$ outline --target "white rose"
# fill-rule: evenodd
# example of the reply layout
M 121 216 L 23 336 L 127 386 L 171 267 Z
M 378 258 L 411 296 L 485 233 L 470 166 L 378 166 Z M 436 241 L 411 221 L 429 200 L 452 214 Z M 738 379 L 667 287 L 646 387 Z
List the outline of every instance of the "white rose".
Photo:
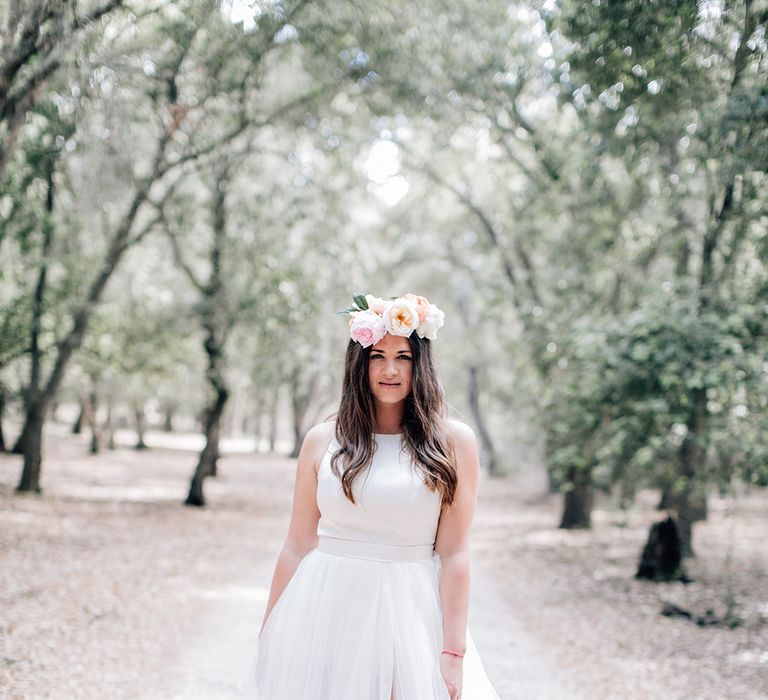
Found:
M 426 338 L 430 340 L 436 340 L 436 331 L 444 325 L 444 312 L 433 304 L 429 304 L 426 317 L 418 326 L 417 331 L 417 335 L 422 338 Z
M 408 336 L 419 327 L 419 318 L 418 309 L 416 304 L 401 297 L 388 303 L 384 311 L 383 316 L 388 332 L 393 335 L 404 336 Z

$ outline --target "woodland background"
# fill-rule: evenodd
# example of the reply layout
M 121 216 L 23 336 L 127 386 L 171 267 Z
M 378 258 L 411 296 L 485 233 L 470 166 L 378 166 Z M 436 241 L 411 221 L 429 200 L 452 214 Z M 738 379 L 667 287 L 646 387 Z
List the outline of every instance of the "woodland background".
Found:
M 685 556 L 697 554 L 693 523 L 706 523 L 710 498 L 750 498 L 768 487 L 768 270 L 768 125 L 767 4 L 762 0 L 534 2 L 346 2 L 203 0 L 6 0 L 0 4 L 0 442 L 8 504 L 46 491 L 46 431 L 63 424 L 86 432 L 91 453 L 148 445 L 150 432 L 198 436 L 199 455 L 177 492 L 179 501 L 202 507 L 226 437 L 256 452 L 295 455 L 305 432 L 337 406 L 347 327 L 335 313 L 358 291 L 384 296 L 414 291 L 445 309 L 447 322 L 434 346 L 449 403 L 477 432 L 489 484 L 534 466 L 546 473 L 546 491 L 560 503 L 552 527 L 589 530 L 596 501 L 606 497 L 619 512 L 631 512 L 646 489 L 677 519 Z

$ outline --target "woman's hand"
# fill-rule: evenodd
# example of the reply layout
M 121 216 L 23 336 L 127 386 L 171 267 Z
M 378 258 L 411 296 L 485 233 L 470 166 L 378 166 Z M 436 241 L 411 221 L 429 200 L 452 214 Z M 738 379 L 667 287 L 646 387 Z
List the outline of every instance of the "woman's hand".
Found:
M 440 667 L 442 675 L 449 693 L 450 700 L 460 700 L 462 691 L 463 679 L 463 658 L 447 654 L 440 654 Z

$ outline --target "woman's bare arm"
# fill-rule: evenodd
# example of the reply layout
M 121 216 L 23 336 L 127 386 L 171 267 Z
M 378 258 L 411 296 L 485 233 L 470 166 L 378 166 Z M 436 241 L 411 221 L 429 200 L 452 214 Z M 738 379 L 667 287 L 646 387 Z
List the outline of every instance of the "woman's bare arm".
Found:
M 317 469 L 333 434 L 333 423 L 322 423 L 314 427 L 306 434 L 298 457 L 291 519 L 286 539 L 279 554 L 272 580 L 269 597 L 261 629 L 263 629 L 274 606 L 292 577 L 304 556 L 317 545 L 317 526 L 320 515 L 317 505 Z
M 479 457 L 476 437 L 470 427 L 458 421 L 450 421 L 457 464 L 458 483 L 454 503 L 442 511 L 436 538 L 435 550 L 441 557 L 440 595 L 443 612 L 443 648 L 462 653 L 466 650 L 466 630 L 468 618 L 470 579 L 469 537 L 477 500 L 479 465 Z M 461 665 L 460 660 L 452 656 L 447 659 L 441 658 L 441 666 L 448 675 L 458 674 L 455 667 Z M 458 682 L 456 687 L 450 688 L 452 698 L 460 688 Z

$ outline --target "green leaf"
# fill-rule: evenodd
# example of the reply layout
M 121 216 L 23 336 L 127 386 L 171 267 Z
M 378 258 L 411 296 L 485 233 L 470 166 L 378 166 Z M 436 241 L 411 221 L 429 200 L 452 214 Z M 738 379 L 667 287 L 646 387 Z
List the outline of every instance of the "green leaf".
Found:
M 356 306 L 351 306 L 343 310 L 336 311 L 334 315 L 346 315 L 361 310 Z
M 369 307 L 366 299 L 364 294 L 358 292 L 353 294 L 353 299 L 357 305 L 358 308 L 362 310 L 367 310 Z

